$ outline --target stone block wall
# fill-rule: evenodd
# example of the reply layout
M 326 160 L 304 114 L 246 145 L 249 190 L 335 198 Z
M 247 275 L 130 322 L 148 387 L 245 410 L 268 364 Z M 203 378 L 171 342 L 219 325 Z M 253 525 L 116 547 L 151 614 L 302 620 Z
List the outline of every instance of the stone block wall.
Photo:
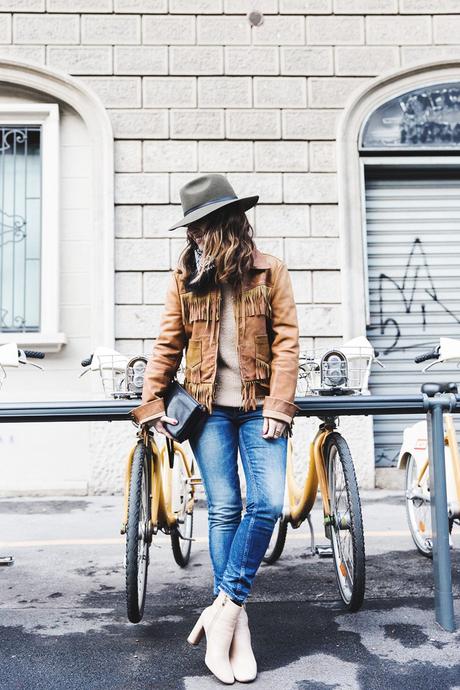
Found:
M 178 188 L 193 177 L 206 172 L 226 173 L 239 195 L 260 194 L 259 204 L 248 212 L 260 248 L 283 258 L 290 269 L 296 297 L 303 347 L 335 344 L 342 333 L 340 278 L 341 263 L 338 232 L 336 145 L 337 123 L 349 98 L 380 75 L 402 67 L 460 56 L 458 0 L 0 0 L 0 58 L 16 59 L 61 70 L 83 81 L 98 94 L 110 115 L 115 139 L 116 347 L 126 352 L 150 351 L 158 330 L 168 272 L 173 268 L 184 242 L 184 229 L 169 233 L 166 228 L 182 216 Z M 258 10 L 265 15 L 261 26 L 250 26 L 247 11 Z
M 304 344 L 324 344 L 341 335 L 335 143 L 337 121 L 349 96 L 378 75 L 401 66 L 457 53 L 460 19 L 457 0 L 159 0 L 0 0 L 0 56 L 46 64 L 82 79 L 99 95 L 109 112 L 115 134 L 116 188 L 116 243 L 117 345 L 125 351 L 149 349 L 156 333 L 167 271 L 173 267 L 183 243 L 183 230 L 170 235 L 164 228 L 181 216 L 179 186 L 202 172 L 225 172 L 239 194 L 260 194 L 260 204 L 248 213 L 260 248 L 285 258 L 292 273 Z M 251 26 L 246 13 L 251 9 L 263 12 L 265 21 L 259 26 Z

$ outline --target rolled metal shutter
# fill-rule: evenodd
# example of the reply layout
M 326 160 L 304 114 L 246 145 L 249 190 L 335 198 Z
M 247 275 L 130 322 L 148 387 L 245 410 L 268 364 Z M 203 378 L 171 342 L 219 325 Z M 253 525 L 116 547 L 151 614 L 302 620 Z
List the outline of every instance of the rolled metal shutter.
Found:
M 367 330 L 368 337 L 380 354 L 385 369 L 374 368 L 370 383 L 372 394 L 418 393 L 424 381 L 460 381 L 460 369 L 441 365 L 425 374 L 421 374 L 421 365 L 414 364 L 413 358 L 438 343 L 441 335 L 460 339 L 460 169 L 431 168 L 427 170 L 388 167 L 376 172 L 366 169 L 366 224 L 370 323 Z M 421 418 L 408 416 L 375 416 L 374 421 L 374 434 L 376 466 L 391 466 L 396 463 L 404 427 Z

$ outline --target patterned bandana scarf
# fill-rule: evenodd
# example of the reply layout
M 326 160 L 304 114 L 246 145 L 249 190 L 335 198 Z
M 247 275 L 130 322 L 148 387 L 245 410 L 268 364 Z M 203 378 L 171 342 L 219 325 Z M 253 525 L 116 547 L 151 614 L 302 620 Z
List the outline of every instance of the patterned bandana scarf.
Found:
M 214 284 L 214 271 L 215 265 L 213 261 L 208 267 L 198 283 L 189 284 L 188 289 L 198 294 L 207 292 Z M 195 277 L 201 263 L 203 251 L 196 246 L 194 253 L 196 269 L 189 278 L 192 279 Z
M 203 249 L 202 251 L 199 247 L 194 248 L 194 252 L 196 268 L 199 269 L 199 265 L 200 266 L 203 253 Z

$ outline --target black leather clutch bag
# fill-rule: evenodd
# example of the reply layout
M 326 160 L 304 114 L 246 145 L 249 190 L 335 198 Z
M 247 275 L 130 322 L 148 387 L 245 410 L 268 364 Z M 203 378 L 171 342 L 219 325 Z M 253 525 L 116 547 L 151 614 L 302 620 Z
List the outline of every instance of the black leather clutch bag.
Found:
M 198 432 L 208 415 L 207 407 L 193 398 L 175 378 L 170 384 L 164 396 L 165 415 L 177 419 L 178 423 L 174 425 L 164 422 L 164 426 L 174 439 L 176 441 L 180 443 L 188 439 L 193 432 Z M 166 443 L 168 454 L 169 464 L 172 469 L 174 462 L 174 451 L 173 442 L 170 438 L 166 437 Z
M 206 407 L 189 394 L 175 378 L 169 385 L 164 397 L 165 412 L 166 416 L 174 418 L 179 421 L 176 425 L 164 423 L 165 427 L 174 439 L 180 443 L 188 439 L 192 432 L 198 431 L 208 415 Z

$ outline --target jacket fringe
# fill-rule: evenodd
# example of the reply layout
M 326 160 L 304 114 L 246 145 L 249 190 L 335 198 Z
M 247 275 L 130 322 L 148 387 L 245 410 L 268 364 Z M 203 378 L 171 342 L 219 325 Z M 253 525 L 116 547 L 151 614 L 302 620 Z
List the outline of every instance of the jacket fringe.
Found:
M 181 301 L 183 321 L 186 322 L 192 322 L 196 320 L 204 320 L 209 321 L 210 313 L 210 304 L 211 292 L 204 295 L 198 295 L 191 292 L 186 293 L 181 293 L 180 297 Z
M 244 381 L 241 386 L 242 398 L 242 407 L 244 411 L 248 411 L 251 409 L 256 409 L 255 381 Z
M 256 357 L 255 364 L 256 362 L 256 379 L 268 379 L 270 376 L 270 364 Z
M 219 290 L 213 300 L 213 291 L 211 291 L 204 295 L 198 295 L 192 292 L 180 293 L 183 323 L 191 323 L 197 320 L 205 320 L 207 327 L 211 319 L 211 343 L 213 342 L 215 331 L 215 326 L 220 317 L 221 302 L 222 298 Z
M 271 288 L 264 284 L 262 284 L 241 292 L 235 300 L 235 305 L 236 313 L 242 318 L 242 334 L 244 337 L 245 329 L 245 317 L 263 314 L 271 318 L 272 309 L 271 311 L 270 296 Z
M 191 394 L 198 402 L 205 405 L 209 413 L 212 413 L 212 404 L 214 397 L 214 388 L 212 383 L 194 383 L 188 380 L 184 380 L 184 386 L 185 390 Z
M 245 315 L 250 316 L 260 314 L 271 315 L 271 307 L 269 299 L 271 288 L 264 284 L 260 284 L 248 290 L 242 291 L 235 301 L 237 305 L 243 308 Z
M 269 286 L 262 284 L 241 292 L 235 300 L 235 306 L 240 310 L 241 314 L 248 316 L 262 314 L 269 316 L 271 315 L 271 307 L 269 298 L 271 289 Z M 208 323 L 211 316 L 212 294 L 211 291 L 204 295 L 199 295 L 192 292 L 181 293 L 180 296 L 182 308 L 182 315 L 185 322 L 191 322 L 197 320 L 206 320 Z M 216 320 L 219 320 L 221 297 L 220 290 L 216 296 Z
M 214 398 L 215 388 L 213 383 L 195 383 L 185 380 L 184 385 L 185 389 L 199 402 L 204 404 L 210 414 L 212 413 L 212 405 Z M 251 381 L 244 381 L 241 385 L 242 398 L 241 403 L 241 408 L 245 411 L 252 409 L 256 409 L 257 404 L 256 399 L 255 388 L 256 380 Z M 292 436 L 294 420 L 286 427 L 284 435 Z
M 211 315 L 212 292 L 210 292 L 204 295 L 197 295 L 191 292 L 181 293 L 180 296 L 182 307 L 182 314 L 184 322 L 192 322 L 196 320 L 206 320 L 208 323 Z M 219 292 L 217 299 L 216 319 L 219 320 L 221 296 Z

